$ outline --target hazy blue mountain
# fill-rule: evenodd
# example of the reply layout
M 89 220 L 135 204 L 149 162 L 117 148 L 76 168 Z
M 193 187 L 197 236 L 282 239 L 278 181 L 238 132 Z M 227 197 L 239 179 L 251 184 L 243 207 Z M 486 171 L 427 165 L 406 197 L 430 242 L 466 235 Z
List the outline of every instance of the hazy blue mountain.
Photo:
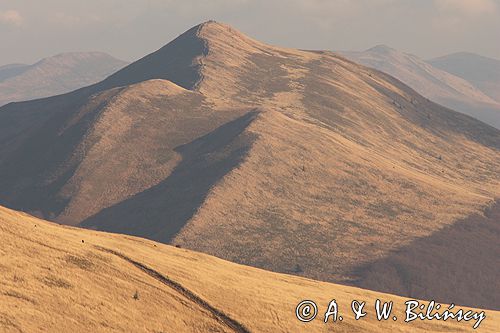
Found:
M 465 79 L 472 83 L 490 97 L 500 103 L 500 60 L 490 58 L 472 53 L 460 52 L 429 60 L 428 63 L 432 64 L 433 66 Z
M 500 129 L 500 103 L 487 94 L 472 82 L 434 66 L 414 55 L 402 52 L 384 45 L 380 45 L 364 51 L 356 52 L 339 52 L 354 62 L 380 70 L 395 77 L 408 85 L 424 96 L 447 107 L 474 117 Z
M 32 65 L 18 64 L 5 65 L 0 67 L 0 105 L 6 104 L 10 102 L 27 100 L 50 96 L 64 93 L 98 82 L 128 64 L 107 54 L 98 52 L 79 52 L 77 53 L 65 53 L 43 59 Z

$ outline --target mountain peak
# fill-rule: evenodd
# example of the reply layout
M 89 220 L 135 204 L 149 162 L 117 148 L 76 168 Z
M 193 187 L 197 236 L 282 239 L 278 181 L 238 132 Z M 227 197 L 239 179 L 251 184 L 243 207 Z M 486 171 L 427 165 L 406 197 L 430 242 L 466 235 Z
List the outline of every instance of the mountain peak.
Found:
M 142 58 L 109 77 L 94 88 L 98 91 L 120 86 L 124 86 L 152 79 L 163 79 L 171 81 L 186 89 L 194 89 L 201 81 L 203 76 L 201 73 L 202 59 L 208 55 L 209 49 L 211 54 L 223 55 L 225 60 L 233 58 L 241 59 L 246 54 L 255 53 L 263 44 L 247 36 L 230 26 L 226 24 L 210 20 L 194 26 L 158 50 Z
M 201 23 L 196 27 L 212 28 L 216 27 L 220 27 L 231 28 L 229 25 L 222 22 L 219 22 L 215 20 L 211 19 Z
M 384 44 L 379 44 L 365 51 L 368 52 L 384 53 L 392 53 L 397 52 L 397 50 L 388 46 Z
M 262 43 L 256 40 L 249 37 L 238 30 L 227 24 L 219 22 L 213 20 L 209 20 L 197 26 L 198 28 L 197 33 L 198 37 L 204 40 L 210 48 L 210 44 L 216 44 L 228 46 L 233 47 L 246 47 L 250 46 L 262 45 Z
M 138 60 L 112 75 L 97 85 L 92 89 L 99 91 L 121 86 L 125 86 L 153 79 L 161 79 L 168 80 L 186 89 L 193 89 L 201 78 L 199 58 L 207 54 L 207 43 L 199 35 L 202 30 L 213 29 L 216 23 L 209 21 L 193 27 L 181 34 L 175 39 L 154 52 Z
M 68 66 L 86 62 L 115 62 L 122 65 L 116 68 L 117 69 L 126 65 L 127 63 L 112 56 L 106 53 L 102 52 L 90 51 L 92 52 L 67 52 L 61 53 L 41 59 L 36 63 L 32 66 L 42 65 L 45 64 L 64 65 Z
M 126 65 L 127 63 L 121 60 L 115 58 L 105 53 L 97 52 L 67 52 L 44 58 L 31 65 L 12 65 L 0 67 L 0 106 L 12 102 L 40 98 L 69 92 L 73 90 L 93 84 L 102 80 Z
M 475 53 L 464 51 L 462 51 L 435 58 L 429 60 L 429 62 L 451 61 L 474 62 L 480 61 L 493 62 L 497 62 L 497 64 L 500 60 L 480 55 Z
M 197 25 L 199 31 L 212 32 L 220 32 L 232 34 L 241 34 L 239 31 L 228 24 L 221 22 L 220 22 L 213 20 L 209 20 L 207 21 L 200 23 L 202 24 Z

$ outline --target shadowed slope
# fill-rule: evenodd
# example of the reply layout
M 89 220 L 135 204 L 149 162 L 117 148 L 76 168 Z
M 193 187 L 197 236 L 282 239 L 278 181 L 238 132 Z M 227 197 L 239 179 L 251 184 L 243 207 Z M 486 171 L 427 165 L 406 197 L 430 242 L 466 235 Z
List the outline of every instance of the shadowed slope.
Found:
M 171 81 L 178 85 L 187 89 L 192 89 L 201 78 L 200 71 L 200 58 L 206 55 L 208 51 L 206 44 L 198 35 L 201 25 L 192 28 L 184 33 L 168 44 L 151 54 L 146 56 L 117 72 L 95 86 L 96 89 L 103 90 L 121 86 L 129 85 L 152 79 L 162 79 Z
M 245 129 L 253 120 L 256 116 L 256 112 L 250 112 L 243 116 L 223 125 L 214 131 L 188 144 L 175 148 L 176 152 L 180 153 L 182 160 L 171 173 L 168 178 L 151 188 L 100 212 L 84 221 L 80 226 L 97 229 L 140 236 L 163 242 L 169 242 L 184 226 L 192 217 L 203 203 L 209 190 L 229 172 L 242 162 L 249 150 L 253 140 L 252 135 L 244 133 Z
M 125 88 L 108 90 L 95 96 L 76 112 L 58 113 L 38 131 L 27 139 L 0 164 L 1 183 L 0 196 L 13 207 L 31 211 L 69 224 L 76 223 L 96 213 L 102 209 L 157 184 L 169 175 L 179 159 L 178 154 L 172 150 L 177 146 L 191 141 L 197 137 L 214 129 L 217 125 L 237 116 L 240 111 L 215 113 L 203 106 L 203 96 L 184 89 L 168 81 L 152 80 Z
M 438 301 L 454 299 L 454 302 L 485 308 L 500 309 L 498 301 L 500 297 L 500 282 L 498 278 L 500 270 L 500 206 L 498 202 L 485 210 L 484 215 L 474 214 L 458 221 L 426 237 L 418 239 L 384 258 L 359 269 L 358 275 L 362 279 L 353 283 L 361 287 L 415 298 L 432 299 Z
M 38 211 L 47 216 L 54 216 L 62 211 L 67 202 L 57 197 L 57 193 L 73 174 L 77 166 L 78 160 L 71 161 L 71 157 L 75 154 L 80 141 L 90 129 L 107 103 L 107 98 L 115 95 L 118 91 L 110 91 L 93 100 L 78 112 L 72 113 L 55 113 L 47 123 L 33 131 L 30 136 L 18 143 L 7 140 L 3 156 L 0 160 L 0 173 L 2 177 L 0 181 L 0 195 L 14 207 L 22 207 L 29 210 Z M 25 119 L 26 124 L 38 118 L 36 113 L 32 119 Z
M 70 117 L 91 100 L 92 96 L 109 89 L 125 86 L 152 79 L 167 79 L 188 89 L 193 87 L 200 78 L 198 58 L 206 52 L 205 42 L 196 36 L 200 26 L 191 29 L 157 51 L 124 68 L 101 82 L 66 94 L 25 102 L 13 103 L 0 107 L 0 164 L 6 154 L 2 149 L 11 148 L 12 144 L 23 140 L 42 128 L 47 123 L 53 121 L 52 117 Z

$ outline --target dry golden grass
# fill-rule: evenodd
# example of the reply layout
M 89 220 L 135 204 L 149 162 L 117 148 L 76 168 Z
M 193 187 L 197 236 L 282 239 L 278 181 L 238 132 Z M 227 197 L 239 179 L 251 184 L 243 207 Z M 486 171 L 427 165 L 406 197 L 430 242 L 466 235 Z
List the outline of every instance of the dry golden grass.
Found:
M 202 305 L 185 296 L 186 292 L 194 294 L 209 304 L 212 310 L 216 309 L 251 332 L 325 332 L 333 329 L 337 332 L 471 332 L 472 323 L 442 322 L 435 321 L 404 323 L 404 300 L 400 297 L 270 272 L 235 264 L 203 254 L 156 243 L 138 238 L 59 226 L 8 209 L 0 208 L 0 277 L 2 281 L 0 288 L 0 332 L 237 332 L 209 311 L 206 304 Z M 345 321 L 324 325 L 319 318 L 308 324 L 299 323 L 295 318 L 295 307 L 302 299 L 314 299 L 322 312 L 330 300 L 337 299 Z M 348 312 L 351 300 L 359 299 L 371 304 L 378 298 L 388 301 L 393 300 L 398 321 L 376 322 L 372 308 L 367 308 L 369 315 L 363 320 L 355 321 Z M 183 293 L 164 284 L 126 260 L 103 249 L 114 251 L 167 277 L 184 288 Z M 486 311 L 487 316 L 480 327 L 480 332 L 497 332 L 500 328 L 500 312 Z
M 216 106 L 247 105 L 264 110 L 242 133 L 240 137 L 253 137 L 245 157 L 241 163 L 211 188 L 202 204 L 172 242 L 234 261 L 276 271 L 293 273 L 297 264 L 305 276 L 337 282 L 356 283 L 362 272 L 358 268 L 405 248 L 416 239 L 428 237 L 445 227 L 474 212 L 479 212 L 500 196 L 500 132 L 430 102 L 393 78 L 350 62 L 329 52 L 309 52 L 269 46 L 242 35 L 226 25 L 210 22 L 201 27 L 199 36 L 208 41 L 209 53 L 201 59 L 203 78 L 197 89 Z M 126 219 L 131 210 L 126 210 L 119 217 Z M 422 257 L 418 264 L 425 265 L 426 259 Z M 448 261 L 443 257 L 442 263 L 445 267 Z

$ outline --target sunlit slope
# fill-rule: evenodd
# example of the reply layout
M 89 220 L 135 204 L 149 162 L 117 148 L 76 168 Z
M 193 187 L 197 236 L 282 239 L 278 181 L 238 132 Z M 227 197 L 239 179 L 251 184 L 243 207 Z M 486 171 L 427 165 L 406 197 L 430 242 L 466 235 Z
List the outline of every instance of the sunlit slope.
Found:
M 340 332 L 378 332 L 382 330 L 408 332 L 471 332 L 473 323 L 441 322 L 435 321 L 404 323 L 404 298 L 274 273 L 235 264 L 203 254 L 126 236 L 108 234 L 55 225 L 8 209 L 0 208 L 0 233 L 2 242 L 0 248 L 0 331 L 5 332 L 265 332 L 325 332 L 333 329 Z M 342 322 L 323 324 L 320 317 L 308 324 L 301 324 L 295 317 L 295 307 L 303 298 L 316 300 L 321 312 L 325 311 L 329 301 L 336 298 L 344 318 Z M 395 302 L 394 314 L 399 317 L 398 321 L 377 322 L 374 316 L 373 306 L 367 307 L 368 317 L 356 322 L 349 311 L 351 299 L 363 300 L 372 305 L 377 298 Z M 488 310 L 480 328 L 480 332 L 495 332 L 499 329 L 500 313 Z

